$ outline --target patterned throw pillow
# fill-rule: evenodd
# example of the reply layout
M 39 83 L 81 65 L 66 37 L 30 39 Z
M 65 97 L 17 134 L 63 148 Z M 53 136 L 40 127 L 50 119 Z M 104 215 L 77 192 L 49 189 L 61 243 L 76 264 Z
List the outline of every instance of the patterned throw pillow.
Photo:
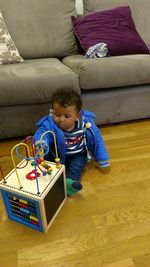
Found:
M 5 23 L 1 11 L 0 14 L 0 64 L 18 63 L 22 62 L 24 61 L 22 57 L 20 55 L 10 35 L 8 31 Z

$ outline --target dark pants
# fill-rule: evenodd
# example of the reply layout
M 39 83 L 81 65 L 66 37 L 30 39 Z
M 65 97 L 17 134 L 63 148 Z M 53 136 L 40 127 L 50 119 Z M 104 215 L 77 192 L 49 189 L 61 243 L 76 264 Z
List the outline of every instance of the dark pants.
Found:
M 87 156 L 86 152 L 82 152 L 72 155 L 67 155 L 66 160 L 65 166 L 66 168 L 66 178 L 70 178 L 70 179 L 79 181 L 81 177 L 82 173 L 87 161 Z

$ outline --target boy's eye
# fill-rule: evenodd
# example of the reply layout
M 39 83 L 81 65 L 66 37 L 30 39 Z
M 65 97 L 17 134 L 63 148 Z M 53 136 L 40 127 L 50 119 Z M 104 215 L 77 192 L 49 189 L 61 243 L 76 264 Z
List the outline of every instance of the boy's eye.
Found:
M 60 117 L 60 114 L 56 113 L 53 114 L 57 117 Z
M 70 118 L 70 115 L 65 115 L 65 118 Z

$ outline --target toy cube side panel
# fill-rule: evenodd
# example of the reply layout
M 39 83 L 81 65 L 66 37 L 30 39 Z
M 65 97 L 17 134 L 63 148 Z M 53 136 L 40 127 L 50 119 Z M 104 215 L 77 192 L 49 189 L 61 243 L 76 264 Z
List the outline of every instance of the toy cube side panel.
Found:
M 63 205 L 67 197 L 66 192 L 66 191 L 65 172 L 63 168 L 63 172 L 61 172 L 57 178 L 57 179 L 49 191 L 45 196 L 43 200 L 44 210 L 45 216 L 42 217 L 46 218 L 46 221 L 47 229 L 45 229 L 46 232 L 56 217 Z
M 40 210 L 39 202 L 32 199 L 27 198 L 21 195 L 1 189 L 1 193 L 4 204 L 7 214 L 10 219 L 15 221 L 19 223 L 34 229 L 35 230 L 39 230 L 37 231 L 43 232 L 43 228 L 42 221 L 41 217 Z

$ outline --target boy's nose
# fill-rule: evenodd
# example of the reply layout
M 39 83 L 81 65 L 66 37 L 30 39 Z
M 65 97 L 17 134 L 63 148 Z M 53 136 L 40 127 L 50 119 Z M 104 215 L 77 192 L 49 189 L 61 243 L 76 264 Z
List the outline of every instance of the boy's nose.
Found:
M 62 115 L 60 118 L 61 123 L 63 120 L 64 122 L 64 117 Z

